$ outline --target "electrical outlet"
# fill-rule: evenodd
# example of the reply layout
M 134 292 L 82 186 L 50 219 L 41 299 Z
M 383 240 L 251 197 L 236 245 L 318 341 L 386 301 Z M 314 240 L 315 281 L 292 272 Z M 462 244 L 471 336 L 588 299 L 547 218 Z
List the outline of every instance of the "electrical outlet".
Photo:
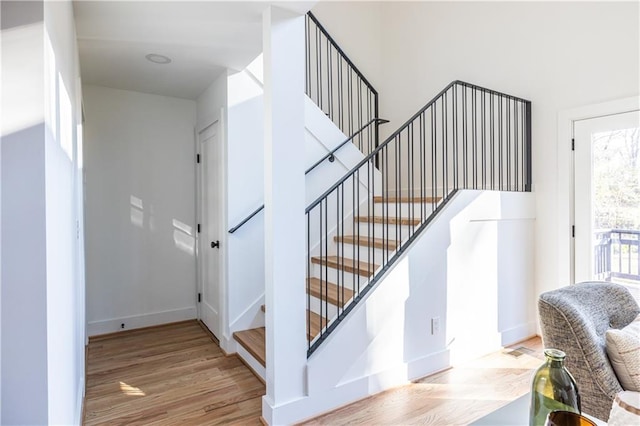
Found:
M 432 335 L 436 335 L 439 334 L 440 330 L 440 318 L 438 317 L 433 317 L 431 320 L 431 333 Z

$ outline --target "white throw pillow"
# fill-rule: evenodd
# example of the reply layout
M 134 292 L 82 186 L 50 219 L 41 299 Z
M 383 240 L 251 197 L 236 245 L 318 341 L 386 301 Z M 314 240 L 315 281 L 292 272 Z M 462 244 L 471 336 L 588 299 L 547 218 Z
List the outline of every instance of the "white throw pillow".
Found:
M 631 323 L 622 329 L 611 329 L 606 332 L 606 347 L 607 353 L 617 377 L 624 390 L 640 392 L 640 314 Z

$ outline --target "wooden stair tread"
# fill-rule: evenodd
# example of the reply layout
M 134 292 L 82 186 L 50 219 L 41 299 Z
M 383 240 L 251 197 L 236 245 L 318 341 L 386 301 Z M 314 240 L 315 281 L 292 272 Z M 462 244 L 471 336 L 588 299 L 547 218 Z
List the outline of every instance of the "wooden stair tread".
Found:
M 234 332 L 233 335 L 234 339 L 240 343 L 261 365 L 266 366 L 266 347 L 265 327 L 258 328 Z M 315 337 L 320 333 L 320 329 L 327 325 L 329 321 L 325 317 L 324 319 L 317 313 L 307 310 L 307 316 L 311 321 L 311 327 L 306 329 L 308 333 L 307 337 L 310 342 Z M 352 297 L 352 291 L 345 289 L 345 295 L 348 290 Z
M 307 336 L 309 341 L 313 340 L 320 332 L 322 328 L 323 328 L 327 325 L 329 321 L 313 311 L 307 310 L 307 318 L 310 319 L 310 327 L 307 328 Z
M 373 196 L 374 203 L 434 203 L 440 201 L 443 197 L 435 197 L 427 196 L 423 197 L 409 196 L 399 196 L 401 197 L 393 196 Z
M 309 294 L 322 300 L 326 300 L 333 305 L 343 307 L 345 303 L 353 297 L 353 291 L 345 287 L 341 289 L 335 284 L 330 282 L 322 281 L 315 277 L 307 279 L 308 285 L 308 290 Z
M 311 258 L 312 263 L 322 265 L 326 265 L 335 269 L 341 269 L 347 272 L 357 273 L 359 275 L 368 277 L 374 273 L 378 269 L 379 265 L 371 264 L 361 261 L 357 262 L 352 259 L 335 256 L 331 256 L 321 257 L 315 256 Z
M 412 219 L 404 217 L 377 216 L 359 216 L 354 219 L 358 222 L 369 223 L 379 223 L 383 224 L 385 223 L 389 224 L 412 225 L 416 226 L 421 223 L 421 218 L 414 218 Z
M 379 248 L 394 251 L 397 247 L 399 242 L 392 240 L 385 240 L 381 238 L 371 238 L 367 236 L 343 235 L 345 236 L 335 236 L 333 241 L 339 242 L 343 242 L 349 244 L 371 247 Z
M 244 347 L 262 366 L 266 367 L 266 360 L 265 327 L 261 327 L 257 328 L 235 332 L 233 334 L 234 339 Z

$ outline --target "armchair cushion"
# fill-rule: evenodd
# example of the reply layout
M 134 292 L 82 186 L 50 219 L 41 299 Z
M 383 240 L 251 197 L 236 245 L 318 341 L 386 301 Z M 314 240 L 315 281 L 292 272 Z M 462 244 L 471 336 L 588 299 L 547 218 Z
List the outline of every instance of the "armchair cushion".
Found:
M 606 332 L 606 350 L 617 377 L 620 383 L 625 390 L 640 392 L 640 314 L 630 324 L 621 329 L 611 329 Z

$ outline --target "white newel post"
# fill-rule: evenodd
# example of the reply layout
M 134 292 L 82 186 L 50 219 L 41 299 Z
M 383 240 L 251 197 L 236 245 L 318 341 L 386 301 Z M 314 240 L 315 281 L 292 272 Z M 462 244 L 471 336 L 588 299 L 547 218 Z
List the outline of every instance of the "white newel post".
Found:
M 266 371 L 267 391 L 263 401 L 263 417 L 270 424 L 278 424 L 277 407 L 305 396 L 306 338 L 305 267 L 306 233 L 305 229 L 304 120 L 304 17 L 271 5 L 263 14 L 264 84 L 265 113 L 264 117 L 265 169 L 265 243 Z

